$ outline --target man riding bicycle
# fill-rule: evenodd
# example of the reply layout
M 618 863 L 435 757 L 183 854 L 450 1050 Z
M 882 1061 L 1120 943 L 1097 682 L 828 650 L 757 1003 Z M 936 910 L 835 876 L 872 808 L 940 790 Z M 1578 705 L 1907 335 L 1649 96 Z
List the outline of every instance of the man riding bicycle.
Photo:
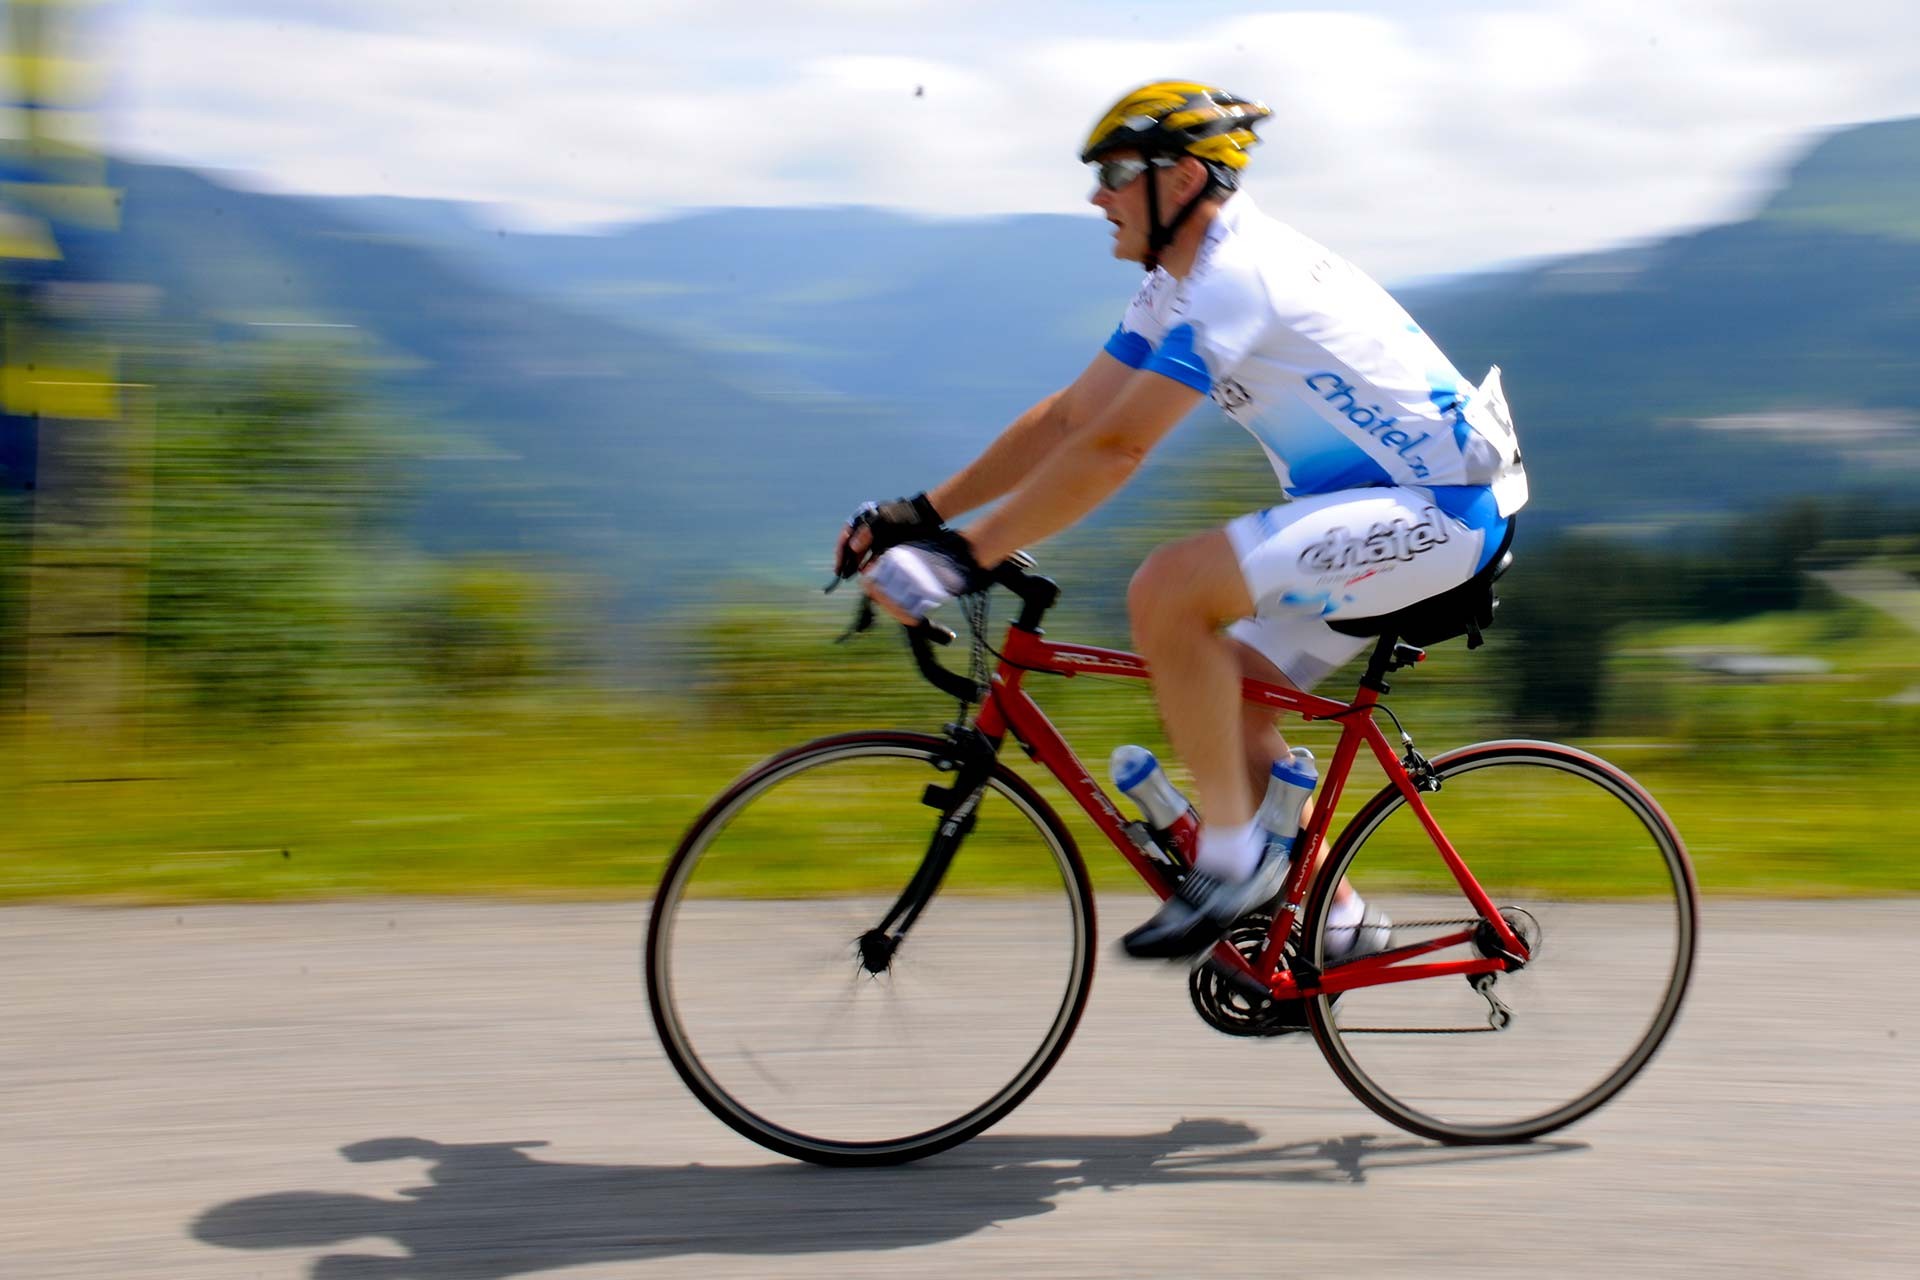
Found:
M 1023 412 L 968 466 L 925 494 L 863 508 L 840 534 L 836 565 L 863 569 L 866 593 L 895 619 L 912 624 L 943 602 L 981 586 L 984 570 L 1079 521 L 1117 490 L 1170 430 L 1207 395 L 1263 445 L 1289 501 L 1156 550 L 1134 575 L 1127 598 L 1135 646 L 1148 661 L 1168 738 L 1191 770 L 1203 823 L 1192 876 L 1123 945 L 1135 957 L 1185 957 L 1208 950 L 1238 917 L 1277 894 L 1286 871 L 1254 819 L 1271 765 L 1288 751 L 1269 714 L 1239 699 L 1243 676 L 1309 689 L 1369 643 L 1328 624 L 1390 613 L 1468 581 L 1495 556 L 1528 489 L 1496 369 L 1476 389 L 1390 296 L 1363 272 L 1256 208 L 1238 184 L 1266 106 L 1199 83 L 1164 81 L 1125 95 L 1094 127 L 1080 153 L 1097 175 L 1091 201 L 1113 225 L 1113 255 L 1142 264 L 1148 275 L 1104 349 L 1072 383 Z M 1334 925 L 1361 923 L 1367 911 L 1358 894 L 1345 890 Z M 960 533 L 944 522 L 1004 498 Z

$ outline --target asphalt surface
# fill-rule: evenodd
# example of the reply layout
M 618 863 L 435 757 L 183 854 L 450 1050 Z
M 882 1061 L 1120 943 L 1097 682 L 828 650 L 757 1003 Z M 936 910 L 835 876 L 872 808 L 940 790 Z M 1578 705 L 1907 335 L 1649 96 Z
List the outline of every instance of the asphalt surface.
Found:
M 1539 1145 L 1444 1149 L 1389 1128 L 1345 1093 L 1308 1040 L 1231 1041 L 1197 1021 L 1176 972 L 1121 964 L 1103 944 L 1091 1010 L 1057 1072 L 1001 1127 L 955 1151 L 900 1170 L 834 1171 L 796 1164 L 750 1145 L 705 1113 L 674 1076 L 654 1040 L 637 971 L 644 907 L 382 902 L 302 907 L 0 911 L 5 1033 L 0 1036 L 0 1142 L 12 1191 L 0 1220 L 0 1275 L 12 1280 L 268 1277 L 469 1279 L 804 1275 L 1909 1276 L 1920 1274 L 1920 903 L 1711 903 L 1704 914 L 1700 969 L 1678 1029 L 1644 1076 L 1609 1108 Z M 1101 904 L 1108 938 L 1145 908 L 1129 897 Z

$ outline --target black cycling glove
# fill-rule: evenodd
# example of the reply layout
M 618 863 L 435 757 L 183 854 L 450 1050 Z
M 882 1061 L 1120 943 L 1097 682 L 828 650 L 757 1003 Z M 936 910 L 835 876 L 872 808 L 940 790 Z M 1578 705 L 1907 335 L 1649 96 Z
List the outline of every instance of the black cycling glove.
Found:
M 886 551 L 904 543 L 930 538 L 942 529 L 943 521 L 924 493 L 884 503 L 867 502 L 847 522 L 849 541 L 842 549 L 836 572 L 840 578 L 850 577 Z M 851 548 L 851 533 L 862 528 L 868 530 L 871 542 L 865 551 L 856 555 Z

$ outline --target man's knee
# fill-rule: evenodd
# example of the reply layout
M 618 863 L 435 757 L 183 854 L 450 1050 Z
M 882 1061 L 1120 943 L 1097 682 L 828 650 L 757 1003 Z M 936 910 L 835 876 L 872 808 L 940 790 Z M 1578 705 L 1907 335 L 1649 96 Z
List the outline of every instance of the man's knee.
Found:
M 1179 576 L 1174 564 L 1173 546 L 1164 546 L 1151 553 L 1135 572 L 1130 581 L 1127 596 L 1128 613 L 1133 632 L 1136 637 L 1171 616 L 1177 616 L 1183 612 L 1179 589 Z
M 1133 576 L 1128 592 L 1129 614 L 1135 637 L 1171 622 L 1181 626 L 1201 625 L 1216 627 L 1253 611 L 1232 545 L 1217 531 L 1160 547 L 1150 554 Z

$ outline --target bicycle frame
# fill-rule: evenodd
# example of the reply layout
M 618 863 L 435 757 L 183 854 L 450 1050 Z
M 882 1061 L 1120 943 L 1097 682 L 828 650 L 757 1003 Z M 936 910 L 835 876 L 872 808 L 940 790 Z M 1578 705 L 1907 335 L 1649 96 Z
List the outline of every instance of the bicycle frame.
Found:
M 1524 964 L 1529 950 L 1475 878 L 1422 800 L 1420 791 L 1371 713 L 1380 696 L 1365 680 L 1350 704 L 1248 678 L 1243 683 L 1243 699 L 1308 720 L 1340 720 L 1343 731 L 1308 821 L 1296 841 L 1295 854 L 1266 943 L 1252 964 L 1224 940 L 1212 952 L 1212 961 L 1280 1001 L 1371 986 L 1455 974 L 1469 976 L 1502 972 Z M 1301 956 L 1288 963 L 1283 952 L 1321 861 L 1321 850 L 1346 781 L 1362 746 L 1369 748 L 1392 784 L 1401 792 L 1482 923 L 1438 938 L 1341 963 L 1321 972 Z M 1029 672 L 1149 679 L 1146 661 L 1125 651 L 1047 641 L 1037 629 L 1011 626 L 974 727 L 997 746 L 1008 732 L 1060 783 L 1140 876 L 1163 899 L 1171 894 L 1177 882 L 1166 868 L 1139 849 L 1127 831 L 1127 822 L 1022 684 Z M 1501 956 L 1407 964 L 1411 960 L 1475 941 L 1482 929 L 1490 930 Z M 1191 861 L 1193 850 L 1181 849 L 1177 854 Z

